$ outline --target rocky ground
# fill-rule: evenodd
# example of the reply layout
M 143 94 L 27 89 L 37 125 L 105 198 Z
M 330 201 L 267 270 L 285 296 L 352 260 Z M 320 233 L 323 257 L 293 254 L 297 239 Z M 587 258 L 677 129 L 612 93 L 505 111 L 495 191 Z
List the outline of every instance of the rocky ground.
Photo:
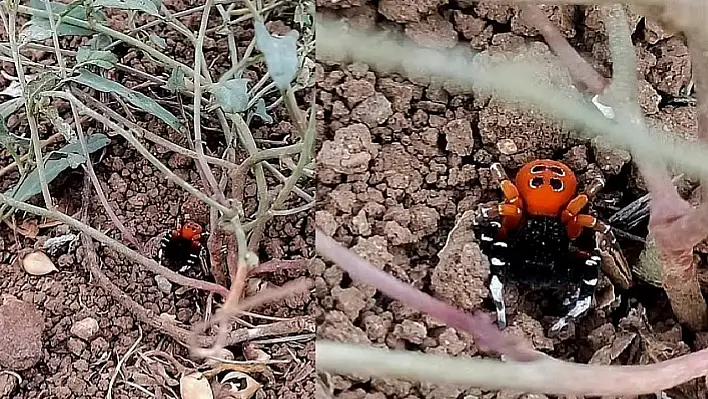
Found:
M 440 253 L 457 218 L 481 203 L 500 200 L 498 188 L 491 179 L 489 165 L 498 160 L 511 176 L 525 162 L 543 156 L 563 160 L 574 170 L 583 185 L 600 173 L 609 182 L 592 209 L 605 220 L 626 204 L 647 193 L 628 152 L 611 148 L 600 139 L 579 140 L 561 124 L 510 108 L 496 98 L 463 93 L 447 83 L 424 78 L 406 79 L 398 75 L 373 72 L 367 65 L 319 63 L 317 72 L 320 113 L 317 225 L 329 235 L 397 278 L 463 309 L 491 308 L 484 281 L 489 271 L 478 250 L 463 255 L 453 249 Z M 629 291 L 613 290 L 606 279 L 601 306 L 559 338 L 546 334 L 553 319 L 540 295 L 507 285 L 506 300 L 511 325 L 507 333 L 526 336 L 538 349 L 564 359 L 603 364 L 641 364 L 676 356 L 703 346 L 703 336 L 691 336 L 674 321 L 663 291 L 641 281 Z M 548 75 L 539 77 L 564 87 L 572 83 L 568 74 L 557 63 L 536 29 L 528 25 L 517 7 L 465 1 L 436 0 L 419 2 L 349 0 L 341 1 L 318 0 L 318 12 L 344 19 L 359 29 L 377 28 L 401 33 L 421 45 L 467 48 L 492 61 L 500 52 L 514 51 L 520 63 L 526 59 L 548 63 Z M 318 336 L 339 341 L 469 357 L 480 356 L 471 337 L 404 306 L 351 279 L 337 267 L 321 261 L 315 265 Z M 633 14 L 630 19 L 638 61 L 641 106 L 650 121 L 691 137 L 696 128 L 694 101 L 690 96 L 691 69 L 685 39 L 664 31 L 654 22 Z M 326 381 L 336 398 L 531 398 L 514 392 L 490 392 L 380 378 L 358 379 L 334 375 Z M 612 77 L 607 38 L 598 10 L 593 7 L 543 6 L 544 12 L 576 49 L 604 76 Z M 672 397 L 699 397 L 705 394 L 705 384 L 687 384 L 671 392 Z M 620 240 L 630 262 L 635 263 L 642 245 Z M 646 223 L 630 231 L 637 235 L 646 234 Z
M 41 277 L 29 275 L 14 261 L 21 250 L 40 246 L 49 238 L 78 232 L 63 225 L 18 212 L 13 222 L 19 227 L 13 230 L 3 223 L 0 235 L 0 398 L 105 398 L 110 388 L 113 398 L 179 397 L 179 367 L 195 367 L 186 348 L 156 329 L 139 322 L 133 314 L 97 285 L 96 277 L 88 273 L 87 249 L 78 241 L 49 255 L 59 270 Z M 168 180 L 121 137 L 115 136 L 103 155 L 94 158 L 94 168 L 114 212 L 152 256 L 163 234 L 174 227 L 177 217 L 187 213 L 202 223 L 208 223 L 208 208 Z M 171 318 L 186 328 L 205 319 L 205 314 L 216 309 L 205 293 L 188 290 L 161 279 L 116 252 L 94 243 L 102 269 L 109 279 L 132 300 L 161 316 Z M 258 398 L 302 398 L 314 396 L 314 338 L 306 328 L 298 334 L 265 337 L 228 348 L 239 361 L 252 352 L 270 358 L 274 381 L 253 375 L 264 387 Z M 275 218 L 267 227 L 258 252 L 261 261 L 276 259 L 308 259 L 314 255 L 314 212 Z M 78 218 L 78 211 L 87 209 L 89 224 L 117 240 L 121 239 L 91 187 L 89 196 L 83 196 L 84 172 L 79 169 L 61 175 L 50 187 L 57 209 Z M 253 309 L 253 315 L 241 317 L 239 328 L 253 328 L 278 321 L 307 317 L 310 298 L 303 295 Z M 275 122 L 266 125 L 257 120 L 251 126 L 260 148 L 267 148 L 268 142 L 282 143 L 296 130 L 282 104 L 269 111 Z M 181 177 L 203 190 L 193 160 L 143 140 L 143 144 L 161 161 Z M 166 54 L 189 66 L 194 64 L 193 46 L 184 36 L 160 23 L 150 31 L 165 40 Z M 204 51 L 212 76 L 218 77 L 230 68 L 227 37 L 223 35 L 205 40 Z M 143 53 L 126 46 L 119 46 L 114 50 L 122 64 L 166 80 L 171 73 L 155 66 Z M 306 269 L 263 273 L 248 280 L 247 296 L 269 286 L 280 285 L 308 274 Z M 186 139 L 154 117 L 132 109 L 138 125 L 181 146 L 190 147 Z M 224 148 L 223 132 L 214 117 L 203 117 L 203 133 L 208 145 L 207 152 L 220 155 Z M 159 87 L 137 88 L 180 115 L 176 96 Z M 254 36 L 251 21 L 233 25 L 240 55 Z M 245 188 L 244 207 L 247 213 L 257 207 L 256 184 L 250 175 Z M 130 28 L 127 13 L 120 11 L 108 12 L 110 27 L 121 32 Z M 9 129 L 19 135 L 29 132 L 26 115 L 18 113 L 6 120 Z M 294 27 L 291 11 L 266 24 L 274 32 L 282 32 Z M 198 32 L 202 13 L 198 10 L 178 18 L 191 32 Z M 30 49 L 22 53 L 37 63 L 54 64 L 53 53 Z M 145 83 L 131 73 L 115 72 L 110 77 L 130 88 Z M 17 76 L 12 63 L 2 60 L 1 89 L 10 86 L 9 76 Z M 19 174 L 15 171 L 0 178 L 0 193 L 17 184 Z M 172 13 L 193 8 L 192 2 L 176 0 L 163 2 Z M 263 63 L 247 71 L 253 82 L 265 72 Z M 62 48 L 76 49 L 82 39 L 62 39 Z M 55 133 L 47 122 L 39 125 L 41 139 Z M 67 104 L 58 103 L 61 117 L 71 121 L 71 112 Z M 13 161 L 7 152 L 0 149 L 0 169 Z M 84 125 L 88 133 L 105 132 L 100 125 Z M 312 180 L 300 179 L 301 187 L 313 193 L 313 187 Z M 280 183 L 270 174 L 266 174 L 271 189 Z M 212 11 L 212 28 L 221 22 L 216 11 Z M 113 109 L 122 110 L 121 105 L 111 100 Z M 299 93 L 300 104 L 307 104 L 306 97 Z M 9 39 L 4 29 L 0 33 L 4 42 Z M 42 206 L 41 195 L 31 201 Z M 135 26 L 146 22 L 138 15 Z M 238 163 L 248 154 L 238 153 Z M 191 104 L 191 96 L 183 101 Z

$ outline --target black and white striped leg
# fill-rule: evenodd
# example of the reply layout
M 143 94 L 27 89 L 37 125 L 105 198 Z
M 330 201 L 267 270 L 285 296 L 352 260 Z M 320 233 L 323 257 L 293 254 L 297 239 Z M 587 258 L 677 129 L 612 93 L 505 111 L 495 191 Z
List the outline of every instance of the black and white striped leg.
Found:
M 190 270 L 196 270 L 196 267 L 197 263 L 201 263 L 201 251 L 197 252 L 195 251 L 191 251 L 193 252 L 190 252 L 186 261 L 185 265 L 181 267 L 178 271 L 180 273 L 185 273 Z
M 575 297 L 569 301 L 569 312 L 551 327 L 550 331 L 558 331 L 567 325 L 570 321 L 579 317 L 584 314 L 590 309 L 598 282 L 599 272 L 602 260 L 599 256 L 578 251 L 575 258 L 577 263 L 578 273 L 580 280 L 579 288 L 573 296 Z
M 503 297 L 503 290 L 504 286 L 502 282 L 505 270 L 509 263 L 509 247 L 507 242 L 497 238 L 497 234 L 501 224 L 497 221 L 488 221 L 487 223 L 475 225 L 475 232 L 478 238 L 481 251 L 488 257 L 490 265 L 490 273 L 489 288 L 496 309 L 498 326 L 503 329 L 507 324 L 505 303 Z
M 158 264 L 162 265 L 163 260 L 164 258 L 165 252 L 170 241 L 171 235 L 171 233 L 166 233 L 163 237 L 160 242 L 160 246 L 158 250 L 157 257 Z

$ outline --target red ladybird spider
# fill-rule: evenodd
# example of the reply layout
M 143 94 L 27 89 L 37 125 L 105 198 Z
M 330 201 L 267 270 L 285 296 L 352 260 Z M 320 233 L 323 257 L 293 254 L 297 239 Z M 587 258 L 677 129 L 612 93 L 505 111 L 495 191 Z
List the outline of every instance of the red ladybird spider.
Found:
M 208 236 L 201 225 L 191 220 L 186 220 L 183 224 L 178 221 L 175 229 L 165 234 L 161 241 L 157 256 L 158 261 L 161 265 L 166 260 L 174 261 L 176 267 L 172 267 L 176 272 L 188 275 L 190 277 L 199 278 L 208 272 L 205 263 L 205 259 L 207 252 L 205 249 L 204 241 Z M 198 263 L 200 267 L 196 267 Z
M 605 234 L 614 246 L 616 241 L 609 225 L 590 215 L 581 213 L 598 191 L 604 187 L 604 180 L 599 178 L 593 181 L 583 193 L 577 194 L 578 185 L 577 178 L 569 167 L 558 161 L 543 159 L 527 163 L 518 171 L 514 184 L 507 176 L 500 164 L 496 163 L 491 166 L 491 172 L 499 181 L 505 201 L 497 206 L 481 206 L 477 211 L 474 222 L 474 231 L 480 242 L 480 249 L 490 260 L 490 277 L 489 286 L 496 309 L 498 324 L 503 329 L 506 325 L 506 310 L 503 298 L 503 279 L 510 279 L 533 287 L 569 289 L 570 298 L 563 303 L 569 306 L 567 313 L 551 327 L 551 331 L 561 330 L 571 320 L 579 317 L 590 309 L 598 281 L 602 260 L 596 248 L 591 252 L 583 251 L 573 246 L 574 240 L 580 236 L 584 229 L 589 229 Z

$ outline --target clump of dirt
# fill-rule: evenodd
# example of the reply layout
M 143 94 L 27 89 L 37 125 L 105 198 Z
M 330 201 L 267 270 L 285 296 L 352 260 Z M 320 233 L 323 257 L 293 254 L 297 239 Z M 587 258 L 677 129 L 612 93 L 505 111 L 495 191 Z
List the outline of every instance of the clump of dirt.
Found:
M 596 176 L 603 176 L 608 182 L 592 210 L 605 220 L 622 206 L 647 193 L 628 152 L 608 146 L 602 139 L 580 140 L 565 125 L 507 105 L 497 97 L 467 92 L 450 83 L 417 76 L 409 80 L 397 74 L 373 72 L 364 64 L 319 63 L 317 69 L 319 115 L 318 194 L 317 224 L 323 231 L 376 266 L 403 281 L 467 311 L 480 308 L 493 311 L 486 283 L 489 271 L 486 257 L 479 250 L 465 213 L 484 203 L 501 199 L 488 166 L 499 161 L 511 176 L 522 164 L 533 159 L 548 157 L 564 161 L 579 177 L 581 188 Z M 547 298 L 507 283 L 504 295 L 510 324 L 505 333 L 524 337 L 538 349 L 560 358 L 604 364 L 643 364 L 686 353 L 693 342 L 684 342 L 683 331 L 673 318 L 664 293 L 643 283 L 628 291 L 620 291 L 603 278 L 598 295 L 599 306 L 559 336 L 549 336 L 548 329 L 555 318 L 547 314 Z M 490 67 L 511 52 L 515 60 L 546 64 L 546 74 L 536 78 L 565 89 L 575 85 L 566 69 L 560 65 L 535 28 L 529 25 L 519 7 L 470 1 L 389 2 L 321 6 L 320 11 L 343 19 L 356 28 L 378 28 L 402 33 L 422 46 L 467 47 L 479 53 L 474 60 Z M 470 357 L 481 356 L 471 338 L 381 294 L 351 278 L 335 265 L 319 261 L 310 271 L 315 276 L 316 314 L 319 337 L 353 343 Z M 651 122 L 691 136 L 695 130 L 695 110 L 689 97 L 690 68 L 683 38 L 662 31 L 654 22 L 638 15 L 630 15 L 640 71 L 640 104 Z M 337 398 L 545 397 L 512 392 L 490 392 L 387 379 L 333 376 L 326 383 Z M 557 5 L 540 7 L 570 41 L 604 76 L 611 78 L 607 37 L 595 7 Z M 676 389 L 685 394 L 706 388 L 687 384 Z M 645 235 L 646 225 L 630 232 Z

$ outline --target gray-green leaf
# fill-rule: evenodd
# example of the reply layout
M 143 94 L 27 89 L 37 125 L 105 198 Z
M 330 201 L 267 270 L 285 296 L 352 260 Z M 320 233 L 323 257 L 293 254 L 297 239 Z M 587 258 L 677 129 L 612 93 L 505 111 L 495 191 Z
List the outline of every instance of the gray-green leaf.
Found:
M 24 105 L 24 98 L 18 97 L 19 98 L 14 98 L 10 100 L 0 103 L 0 118 L 5 119 L 14 113 Z
M 31 19 L 25 26 L 21 33 L 21 42 L 25 43 L 31 41 L 42 41 L 52 37 L 51 25 L 48 18 L 33 15 Z M 93 30 L 74 25 L 67 21 L 55 18 L 55 25 L 57 25 L 57 36 L 89 36 L 93 34 Z M 50 7 L 54 13 L 59 14 L 66 12 L 66 16 L 79 20 L 86 21 L 86 8 L 82 5 L 73 5 L 70 10 L 67 5 L 51 2 Z M 30 8 L 36 9 L 42 11 L 47 11 L 43 0 L 30 0 Z
M 79 76 L 72 77 L 71 80 L 102 92 L 117 94 L 144 111 L 161 119 L 175 130 L 179 130 L 180 126 L 179 120 L 170 112 L 157 103 L 156 101 L 140 93 L 127 88 L 119 83 L 115 82 L 84 69 L 79 69 Z
M 184 78 L 185 74 L 183 70 L 179 67 L 172 69 L 171 75 L 166 84 L 165 88 L 173 93 L 181 90 L 185 88 Z
M 94 0 L 93 5 L 99 7 L 116 8 L 126 10 L 135 10 L 144 12 L 155 16 L 159 16 L 158 4 L 150 0 Z
M 100 33 L 95 35 L 87 42 L 87 46 L 95 50 L 101 50 L 107 47 L 112 44 L 112 38 L 106 34 Z
M 78 167 L 80 163 L 76 163 L 81 159 L 76 157 L 77 155 L 85 159 L 82 154 L 82 150 L 79 142 L 75 142 L 67 145 L 61 149 L 49 155 L 44 163 L 45 175 L 48 183 L 52 181 L 63 171 L 71 167 Z M 26 176 L 18 186 L 7 191 L 5 195 L 9 196 L 18 201 L 24 201 L 41 192 L 41 187 L 37 170 L 36 168 Z M 106 136 L 99 133 L 88 137 L 86 143 L 88 152 L 92 153 L 104 147 L 110 143 L 110 139 Z
M 254 112 L 253 113 L 254 116 L 258 116 L 264 123 L 269 124 L 273 122 L 273 118 L 267 113 L 267 109 L 265 103 L 265 99 L 261 98 L 257 101 Z
M 76 140 L 76 136 L 70 124 L 65 121 L 60 115 L 56 107 L 49 105 L 40 109 L 41 111 L 50 121 L 54 127 L 56 129 L 60 132 L 67 142 L 73 142 Z
M 282 37 L 272 36 L 262 22 L 258 21 L 254 23 L 255 31 L 255 38 L 257 46 L 264 56 L 269 73 L 276 85 L 281 90 L 285 90 L 289 87 L 297 72 L 299 65 L 296 45 L 298 34 L 295 30 L 290 31 L 287 35 Z
M 243 112 L 248 108 L 249 96 L 247 92 L 247 79 L 232 79 L 218 84 L 211 89 L 211 91 L 223 111 L 229 113 L 238 113 Z
M 83 64 L 85 63 L 95 65 L 105 69 L 111 69 L 118 63 L 118 59 L 116 55 L 109 51 L 95 50 L 87 46 L 80 46 L 77 52 L 77 62 Z
M 159 36 L 154 33 L 150 33 L 149 38 L 151 42 L 161 50 L 163 50 L 167 47 L 165 39 Z

